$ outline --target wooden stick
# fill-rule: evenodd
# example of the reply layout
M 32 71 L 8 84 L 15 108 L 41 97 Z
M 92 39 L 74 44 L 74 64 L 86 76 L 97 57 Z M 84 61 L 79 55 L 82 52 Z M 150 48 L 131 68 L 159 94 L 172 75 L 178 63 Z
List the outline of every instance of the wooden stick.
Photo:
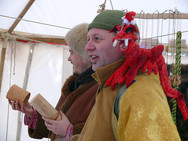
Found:
M 12 32 L 17 25 L 20 21 L 20 19 L 24 18 L 23 17 L 29 9 L 35 0 L 30 0 L 25 7 L 18 17 L 9 29 L 8 32 L 8 33 L 12 33 Z
M 42 116 L 55 120 L 61 120 L 61 117 L 58 111 L 49 103 L 48 104 L 48 100 L 47 102 L 46 99 L 39 94 L 38 94 L 34 97 L 33 98 L 30 103 Z
M 1 60 L 0 65 L 0 89 L 1 91 L 2 82 L 3 74 L 4 66 L 5 56 L 6 52 L 6 48 L 2 48 L 1 58 L 0 62 Z
M 186 13 L 161 13 L 157 14 L 147 13 L 136 13 L 136 14 L 135 18 L 142 19 L 188 19 L 188 14 Z M 110 9 L 106 9 L 104 10 L 99 9 L 98 8 L 97 13 L 100 13 L 104 11 L 108 11 Z
M 180 13 L 179 14 L 175 13 L 166 13 L 152 14 L 147 13 L 141 14 L 143 13 L 137 13 L 135 17 L 135 18 L 144 19 L 188 19 L 188 14 Z

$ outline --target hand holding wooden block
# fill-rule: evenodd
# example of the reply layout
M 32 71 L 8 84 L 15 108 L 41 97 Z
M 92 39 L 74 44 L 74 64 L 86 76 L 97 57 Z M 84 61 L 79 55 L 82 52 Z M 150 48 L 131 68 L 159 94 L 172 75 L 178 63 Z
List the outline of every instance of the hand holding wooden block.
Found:
M 15 85 L 12 85 L 7 93 L 6 98 L 14 101 L 18 100 L 19 105 L 21 105 L 23 103 L 27 103 L 30 96 L 30 93 L 25 90 L 14 84 Z
M 33 98 L 30 103 L 42 116 L 55 120 L 61 120 L 61 117 L 58 111 L 49 103 L 48 104 L 48 100 L 47 102 L 44 97 L 43 97 L 39 94 L 34 97 Z

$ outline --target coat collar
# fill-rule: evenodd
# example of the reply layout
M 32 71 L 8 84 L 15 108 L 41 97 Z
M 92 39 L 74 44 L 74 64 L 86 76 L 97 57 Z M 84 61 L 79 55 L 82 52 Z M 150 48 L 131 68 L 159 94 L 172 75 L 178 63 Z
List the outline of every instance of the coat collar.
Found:
M 125 59 L 122 59 L 118 61 L 111 64 L 107 65 L 103 67 L 97 68 L 96 71 L 92 76 L 97 82 L 99 85 L 104 85 L 105 83 L 114 72 L 115 71 L 123 64 L 124 60 Z

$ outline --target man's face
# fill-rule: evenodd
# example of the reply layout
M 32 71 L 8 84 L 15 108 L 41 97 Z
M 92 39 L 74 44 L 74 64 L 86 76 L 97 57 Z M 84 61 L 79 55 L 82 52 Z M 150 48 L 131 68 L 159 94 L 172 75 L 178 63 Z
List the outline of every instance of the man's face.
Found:
M 118 47 L 112 47 L 113 43 L 112 41 L 115 35 L 115 33 L 110 33 L 109 31 L 102 29 L 97 28 L 93 28 L 89 30 L 87 36 L 88 34 L 88 42 L 85 48 L 89 55 L 91 59 L 92 65 L 92 69 L 95 71 L 97 68 L 105 66 L 114 62 L 118 60 L 124 55 L 123 53 L 119 51 Z
M 91 66 L 91 64 L 87 59 L 80 56 L 76 53 L 70 48 L 69 47 L 69 52 L 70 54 L 68 58 L 68 62 L 69 60 L 73 66 L 73 72 L 74 74 L 78 74 L 78 75 L 82 73 Z

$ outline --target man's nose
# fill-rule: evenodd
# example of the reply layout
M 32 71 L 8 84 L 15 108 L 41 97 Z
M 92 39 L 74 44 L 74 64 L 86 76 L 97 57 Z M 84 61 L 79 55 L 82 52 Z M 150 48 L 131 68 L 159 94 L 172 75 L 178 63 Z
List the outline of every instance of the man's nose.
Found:
M 87 51 L 95 49 L 95 47 L 93 43 L 91 42 L 93 41 L 88 41 L 85 47 L 86 52 Z
M 71 61 L 71 57 L 70 56 L 66 59 L 69 61 Z

